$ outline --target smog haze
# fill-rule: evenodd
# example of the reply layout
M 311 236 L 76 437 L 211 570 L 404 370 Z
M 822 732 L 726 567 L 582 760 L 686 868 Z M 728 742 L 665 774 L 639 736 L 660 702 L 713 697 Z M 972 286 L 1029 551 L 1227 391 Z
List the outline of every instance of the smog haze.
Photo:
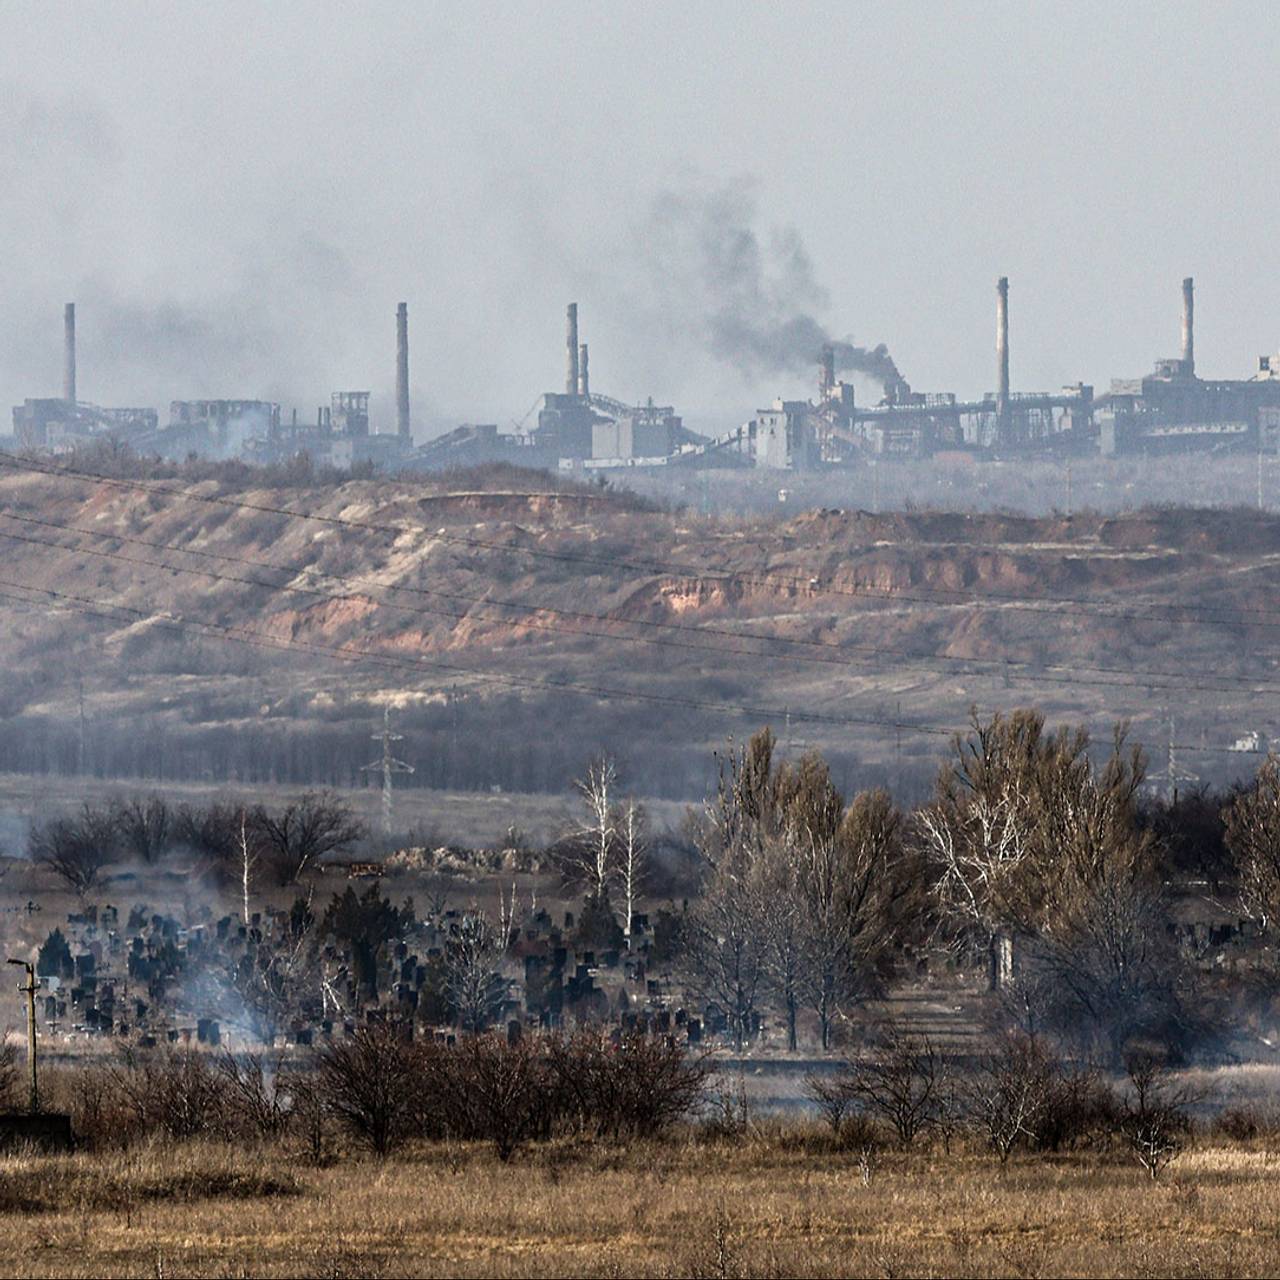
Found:
M 1014 382 L 1040 388 L 1137 372 L 1177 346 L 1167 282 L 1194 273 L 1202 283 L 1202 367 L 1239 378 L 1273 341 L 1274 246 L 1255 212 L 1273 207 L 1276 180 L 1265 121 L 1276 81 L 1274 49 L 1254 36 L 1272 20 L 1269 8 L 1166 6 L 1158 14 L 1094 4 L 1028 11 L 1011 5 L 786 6 L 657 4 L 631 11 L 558 5 L 257 6 L 231 2 L 197 10 L 116 2 L 49 8 L 9 2 L 0 12 L 0 170 L 5 178 L 0 390 L 11 402 L 58 389 L 60 304 L 74 297 L 82 308 L 82 395 L 101 404 L 163 404 L 176 395 L 255 395 L 310 410 L 317 387 L 370 386 L 378 425 L 393 419 L 389 319 L 398 298 L 414 298 L 414 395 L 419 436 L 467 419 L 511 424 L 561 372 L 555 317 L 568 296 L 579 300 L 599 391 L 682 405 L 691 424 L 728 425 L 791 387 L 800 361 L 772 351 L 775 338 L 815 333 L 890 352 L 912 385 L 977 395 L 991 388 L 991 279 L 1014 278 Z M 762 327 L 727 332 L 721 317 L 747 302 Z

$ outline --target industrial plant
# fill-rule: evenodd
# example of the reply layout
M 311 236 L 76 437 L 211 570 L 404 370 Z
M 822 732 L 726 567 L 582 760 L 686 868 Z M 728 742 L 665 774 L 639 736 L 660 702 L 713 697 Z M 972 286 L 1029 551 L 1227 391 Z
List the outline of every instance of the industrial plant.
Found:
M 337 390 L 303 422 L 296 407 L 285 421 L 280 404 L 248 397 L 172 401 L 165 425 L 154 407 L 100 407 L 77 394 L 76 304 L 65 304 L 63 395 L 28 399 L 13 409 L 13 446 L 59 453 L 99 437 L 121 441 L 140 453 L 178 460 L 194 455 L 273 464 L 305 453 L 316 465 L 414 471 L 497 462 L 592 473 L 641 468 L 751 468 L 798 471 L 854 466 L 867 459 L 915 459 L 950 453 L 994 457 L 1039 454 L 1142 455 L 1184 450 L 1274 452 L 1280 449 L 1280 356 L 1262 356 L 1249 379 L 1204 379 L 1197 373 L 1194 352 L 1194 283 L 1182 281 L 1181 353 L 1175 358 L 1161 358 L 1144 378 L 1116 378 L 1101 396 L 1083 381 L 1052 391 L 1014 391 L 1010 379 L 1009 280 L 1002 276 L 996 284 L 996 389 L 967 402 L 948 392 L 916 392 L 881 347 L 869 373 L 880 393 L 873 403 L 858 403 L 853 382 L 839 380 L 838 343 L 815 350 L 816 398 L 777 399 L 731 430 L 709 438 L 688 429 L 673 407 L 647 399 L 633 403 L 596 392 L 591 388 L 588 344 L 580 340 L 578 304 L 567 305 L 564 389 L 544 392 L 535 423 L 504 431 L 496 424 L 466 424 L 422 444 L 413 439 L 409 385 L 408 307 L 401 301 L 396 314 L 395 428 L 378 430 L 371 424 L 368 390 Z

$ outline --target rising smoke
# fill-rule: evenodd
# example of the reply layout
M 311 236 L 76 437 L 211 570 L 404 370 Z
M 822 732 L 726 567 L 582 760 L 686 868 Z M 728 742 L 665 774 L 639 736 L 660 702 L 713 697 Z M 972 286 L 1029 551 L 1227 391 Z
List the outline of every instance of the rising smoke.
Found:
M 714 189 L 670 192 L 658 196 L 643 237 L 645 257 L 673 315 L 685 315 L 712 356 L 731 364 L 747 377 L 812 369 L 825 345 L 833 347 L 837 370 L 865 374 L 887 385 L 895 385 L 901 377 L 885 345 L 867 348 L 833 336 L 815 316 L 829 305 L 829 293 L 816 277 L 811 259 L 795 229 L 772 230 L 763 241 L 756 229 L 759 214 L 749 185 L 738 183 Z

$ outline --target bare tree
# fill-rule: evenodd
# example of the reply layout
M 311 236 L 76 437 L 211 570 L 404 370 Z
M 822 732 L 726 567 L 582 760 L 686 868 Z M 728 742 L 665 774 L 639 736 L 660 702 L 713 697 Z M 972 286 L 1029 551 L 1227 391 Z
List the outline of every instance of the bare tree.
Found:
M 213 803 L 206 805 L 181 805 L 172 816 L 173 844 L 185 846 L 199 857 L 201 873 L 210 875 L 219 880 L 230 879 L 238 868 L 240 850 L 239 833 L 243 808 L 221 803 Z
M 250 919 L 250 888 L 251 872 L 257 859 L 251 851 L 248 833 L 247 815 L 242 808 L 240 816 L 239 845 L 242 897 L 243 923 L 248 926 Z
M 1035 903 L 1021 909 L 1029 973 L 1057 1005 L 1059 1028 L 1078 1040 L 1090 1035 L 1108 1045 L 1112 1061 L 1118 1062 L 1134 1037 L 1167 1041 L 1184 1034 L 1186 967 L 1163 928 L 1165 895 L 1152 838 L 1137 822 L 1136 794 L 1145 774 L 1140 752 L 1124 750 L 1123 730 L 1118 730 L 1111 755 L 1101 769 L 1082 767 L 1038 790 L 1036 806 L 1038 884 Z
M 1101 771 L 1095 771 L 1087 753 L 1089 739 L 1083 728 L 1046 733 L 1042 715 L 1026 710 L 982 724 L 975 716 L 970 734 L 953 740 L 954 758 L 940 772 L 934 801 L 918 814 L 918 831 L 931 872 L 935 901 L 943 922 L 961 934 L 975 935 L 992 946 L 992 987 L 1005 986 L 1013 976 L 1013 936 L 1036 934 L 1054 915 L 1043 890 L 1065 883 L 1063 869 L 1068 863 L 1074 882 L 1087 883 L 1107 843 L 1130 837 L 1135 828 L 1135 796 L 1146 770 L 1140 750 L 1125 747 L 1124 727 L 1118 725 L 1110 759 Z
M 1032 1037 L 1012 1033 L 1003 1038 L 997 1046 L 981 1060 L 965 1080 L 963 1090 L 969 1122 L 983 1135 L 1002 1163 L 1006 1163 L 1018 1141 L 1034 1141 L 1040 1120 L 1049 1104 L 1053 1087 L 1053 1066 L 1040 1043 Z
M 1157 1056 L 1144 1052 L 1131 1055 L 1126 1064 L 1129 1088 L 1123 1104 L 1120 1123 L 1121 1131 L 1135 1158 L 1152 1180 L 1156 1180 L 1181 1149 L 1190 1130 L 1190 1120 L 1185 1108 L 1199 1097 L 1193 1090 L 1176 1082 L 1164 1062 Z
M 927 1037 L 914 1037 L 893 1024 L 884 1031 L 882 1047 L 870 1057 L 851 1060 L 847 1068 L 848 1090 L 866 1110 L 891 1124 L 902 1146 L 909 1146 L 919 1134 L 937 1124 L 945 1097 L 946 1064 L 941 1054 Z
M 18 1079 L 17 1050 L 11 1039 L 11 1029 L 0 1030 L 0 1111 L 8 1110 L 13 1104 L 16 1092 Z
M 1009 932 L 1011 889 L 1032 855 L 1026 763 L 1039 750 L 1044 722 L 1035 713 L 1017 713 L 1008 722 L 998 716 L 987 726 L 975 721 L 968 741 L 957 736 L 953 743 L 955 759 L 944 767 L 937 784 L 935 801 L 917 813 L 918 828 L 932 870 L 933 890 L 945 923 L 980 935 L 992 948 L 992 985 L 999 988 L 1012 978 L 1012 938 Z
M 611 757 L 605 755 L 591 762 L 584 776 L 575 783 L 583 803 L 584 815 L 569 843 L 565 861 L 566 873 L 583 885 L 588 896 L 604 899 L 614 878 L 617 833 L 615 808 L 616 766 Z
M 646 817 L 644 810 L 633 798 L 628 798 L 623 806 L 618 823 L 618 873 L 623 899 L 623 932 L 628 951 L 631 947 L 636 902 L 644 886 L 647 860 Z
M 1241 793 L 1224 811 L 1227 845 L 1238 866 L 1241 900 L 1245 910 L 1265 927 L 1280 918 L 1280 758 L 1272 751 L 1260 766 L 1253 786 Z
M 786 1023 L 788 1049 L 793 1052 L 798 1048 L 798 1017 L 808 976 L 809 945 L 809 922 L 805 917 L 805 898 L 801 881 L 801 859 L 796 847 L 797 832 L 788 830 L 764 842 L 758 873 L 753 888 L 751 910 L 763 944 L 763 963 L 770 987 L 781 1004 Z
M 269 864 L 281 885 L 295 883 L 314 870 L 325 856 L 347 849 L 364 835 L 364 828 L 345 804 L 328 792 L 306 794 L 277 812 L 260 806 L 250 813 L 249 822 L 264 860 Z
M 804 828 L 795 837 L 803 927 L 804 985 L 817 1016 L 823 1049 L 829 1048 L 832 1023 L 843 1010 L 873 994 L 880 984 L 880 968 L 892 947 L 905 904 L 915 883 L 905 862 L 900 834 L 901 820 L 886 792 L 874 791 L 857 795 L 833 831 L 829 822 Z
M 500 1013 L 506 985 L 500 972 L 506 945 L 482 912 L 470 911 L 462 917 L 455 932 L 447 941 L 444 949 L 445 985 L 447 995 L 455 1011 L 461 1028 L 478 1034 L 490 1026 Z
M 167 802 L 159 796 L 152 795 L 144 798 L 135 796 L 127 800 L 117 801 L 112 807 L 112 816 L 119 840 L 126 852 L 149 864 L 158 861 L 171 847 L 174 834 L 174 816 Z
M 754 735 L 744 747 L 721 757 L 716 797 L 708 805 L 695 837 L 706 868 L 703 891 L 688 921 L 687 958 L 692 967 L 691 979 L 705 997 L 724 1007 L 736 1046 L 741 1048 L 751 1033 L 767 976 L 767 947 L 759 916 L 761 866 L 767 841 L 776 833 L 777 780 L 772 761 L 774 738 L 768 729 Z
M 501 883 L 498 888 L 498 936 L 504 950 L 511 944 L 512 934 L 515 928 L 519 914 L 519 905 L 516 882 L 513 874 L 509 895 L 504 895 Z
M 116 851 L 116 830 L 108 815 L 86 804 L 76 818 L 57 817 L 33 828 L 29 838 L 29 851 L 32 861 L 53 871 L 77 894 L 83 896 L 96 884 L 103 869 L 112 859 Z
M 259 945 L 250 961 L 233 965 L 227 984 L 236 997 L 235 1015 L 246 1022 L 248 1030 L 264 1044 L 272 1045 L 283 1026 L 296 1016 L 324 979 L 322 966 L 313 941 L 314 918 L 309 897 L 296 899 L 291 910 L 287 929 Z

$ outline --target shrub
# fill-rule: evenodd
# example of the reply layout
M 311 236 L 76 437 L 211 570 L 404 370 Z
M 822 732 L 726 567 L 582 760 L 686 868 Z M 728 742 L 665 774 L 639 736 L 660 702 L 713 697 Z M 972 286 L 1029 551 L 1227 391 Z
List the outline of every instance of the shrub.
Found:
M 415 1110 L 415 1092 L 421 1080 L 421 1056 L 396 1026 L 373 1024 L 358 1029 L 347 1040 L 335 1041 L 321 1050 L 316 1057 L 313 1084 L 322 1105 L 350 1135 L 381 1158 L 410 1133 Z
M 1029 1037 L 1015 1034 L 1008 1036 L 982 1060 L 966 1085 L 966 1108 L 971 1122 L 1004 1164 L 1019 1141 L 1032 1141 L 1052 1089 L 1055 1069 L 1039 1042 Z
M 549 1061 L 564 1104 L 576 1111 L 580 1121 L 592 1124 L 597 1137 L 652 1136 L 692 1112 L 702 1097 L 709 1072 L 707 1057 L 693 1055 L 669 1038 L 630 1032 L 616 1039 L 602 1032 L 583 1031 L 569 1040 L 555 1039 L 549 1043 Z
M 1106 1143 L 1115 1132 L 1118 1120 L 1117 1100 L 1111 1088 L 1091 1069 L 1069 1069 L 1058 1066 L 1051 1076 L 1045 1101 L 1034 1126 L 1034 1145 L 1039 1150 L 1059 1151 Z
M 850 1060 L 842 1074 L 850 1094 L 864 1110 L 888 1123 L 894 1130 L 901 1146 L 909 1147 L 917 1136 L 935 1125 L 940 1117 L 944 1099 L 945 1062 L 941 1054 L 926 1037 L 915 1038 L 892 1026 L 885 1032 L 882 1048 L 870 1058 Z
M 110 1070 L 110 1078 L 118 1092 L 118 1100 L 111 1100 L 109 1088 L 103 1099 L 132 1113 L 132 1128 L 144 1132 L 159 1130 L 174 1139 L 186 1139 L 208 1134 L 227 1134 L 230 1110 L 225 1081 L 207 1056 L 193 1049 L 161 1050 L 127 1054 L 123 1064 Z
M 521 1144 L 537 1135 L 549 1136 L 559 1110 L 555 1080 L 546 1048 L 531 1038 L 513 1042 L 489 1033 L 464 1038 L 452 1049 L 437 1050 L 426 1056 L 434 1093 L 442 1105 L 441 1118 L 451 1136 L 492 1140 L 500 1160 L 509 1161 Z
M 1180 1151 L 1190 1130 L 1190 1120 L 1185 1108 L 1195 1097 L 1187 1087 L 1176 1085 L 1163 1061 L 1151 1053 L 1131 1054 L 1126 1064 L 1129 1089 L 1123 1103 L 1120 1119 L 1120 1129 L 1132 1153 L 1152 1180 L 1156 1180 L 1167 1165 Z
M 238 1056 L 228 1051 L 217 1061 L 217 1070 L 225 1086 L 228 1113 L 240 1129 L 261 1137 L 281 1136 L 288 1128 L 293 1115 L 294 1099 L 282 1054 L 277 1054 L 268 1064 L 261 1055 L 249 1054 Z

